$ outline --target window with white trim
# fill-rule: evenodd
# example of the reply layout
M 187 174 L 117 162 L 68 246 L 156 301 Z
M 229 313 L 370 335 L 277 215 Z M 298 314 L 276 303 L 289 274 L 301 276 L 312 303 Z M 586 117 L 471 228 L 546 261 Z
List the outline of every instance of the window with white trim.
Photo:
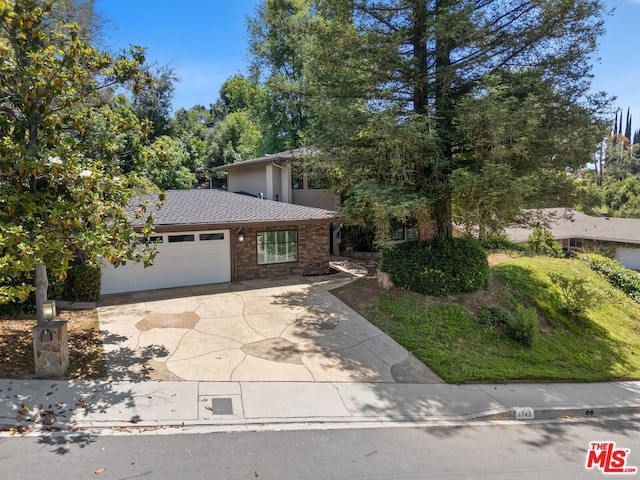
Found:
M 257 233 L 257 263 L 262 265 L 279 263 L 294 262 L 298 261 L 298 236 L 296 230 L 284 230 L 280 231 L 266 231 Z

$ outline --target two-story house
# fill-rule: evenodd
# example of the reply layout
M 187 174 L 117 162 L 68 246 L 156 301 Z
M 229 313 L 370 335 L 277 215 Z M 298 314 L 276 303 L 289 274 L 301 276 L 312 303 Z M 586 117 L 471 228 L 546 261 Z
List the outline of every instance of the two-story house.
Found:
M 226 174 L 227 178 L 226 185 L 229 192 L 239 193 L 269 200 L 328 210 L 337 210 L 340 204 L 340 198 L 328 190 L 324 179 L 305 166 L 312 151 L 308 149 L 298 149 L 216 167 L 213 171 Z M 330 245 L 331 253 L 338 253 L 338 231 L 337 224 L 333 223 L 329 228 L 327 238 L 331 240 Z

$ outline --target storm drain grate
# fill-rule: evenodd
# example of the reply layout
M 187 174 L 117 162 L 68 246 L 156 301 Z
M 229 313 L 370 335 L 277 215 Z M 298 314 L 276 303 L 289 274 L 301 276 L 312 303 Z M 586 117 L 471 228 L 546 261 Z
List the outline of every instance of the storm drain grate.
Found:
M 233 407 L 231 398 L 212 398 L 212 413 L 215 415 L 233 415 Z

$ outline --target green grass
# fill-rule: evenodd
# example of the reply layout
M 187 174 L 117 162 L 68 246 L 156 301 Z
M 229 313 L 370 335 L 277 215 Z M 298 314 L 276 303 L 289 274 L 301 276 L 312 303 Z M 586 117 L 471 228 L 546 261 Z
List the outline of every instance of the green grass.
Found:
M 538 311 L 540 331 L 531 347 L 525 347 L 501 333 L 481 326 L 464 305 L 469 305 L 469 295 L 433 305 L 433 299 L 414 294 L 382 295 L 379 300 L 366 314 L 369 319 L 392 336 L 449 383 L 525 381 L 604 381 L 616 379 L 640 379 L 640 306 L 615 289 L 581 262 L 574 260 L 534 257 L 510 260 L 492 268 L 491 302 L 513 311 L 518 305 Z M 587 279 L 587 285 L 598 299 L 580 318 L 568 318 L 563 312 L 559 291 L 553 286 L 549 278 L 551 271 Z

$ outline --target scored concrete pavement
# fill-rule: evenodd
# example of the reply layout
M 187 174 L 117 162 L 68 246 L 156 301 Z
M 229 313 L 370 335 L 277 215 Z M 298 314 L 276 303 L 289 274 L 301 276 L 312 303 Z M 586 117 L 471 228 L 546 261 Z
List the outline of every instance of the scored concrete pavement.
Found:
M 291 277 L 141 293 L 107 297 L 98 312 L 111 378 L 115 380 L 140 380 L 241 381 L 366 382 L 443 383 L 436 375 L 396 342 L 328 291 L 354 278 L 345 274 L 318 277 Z

